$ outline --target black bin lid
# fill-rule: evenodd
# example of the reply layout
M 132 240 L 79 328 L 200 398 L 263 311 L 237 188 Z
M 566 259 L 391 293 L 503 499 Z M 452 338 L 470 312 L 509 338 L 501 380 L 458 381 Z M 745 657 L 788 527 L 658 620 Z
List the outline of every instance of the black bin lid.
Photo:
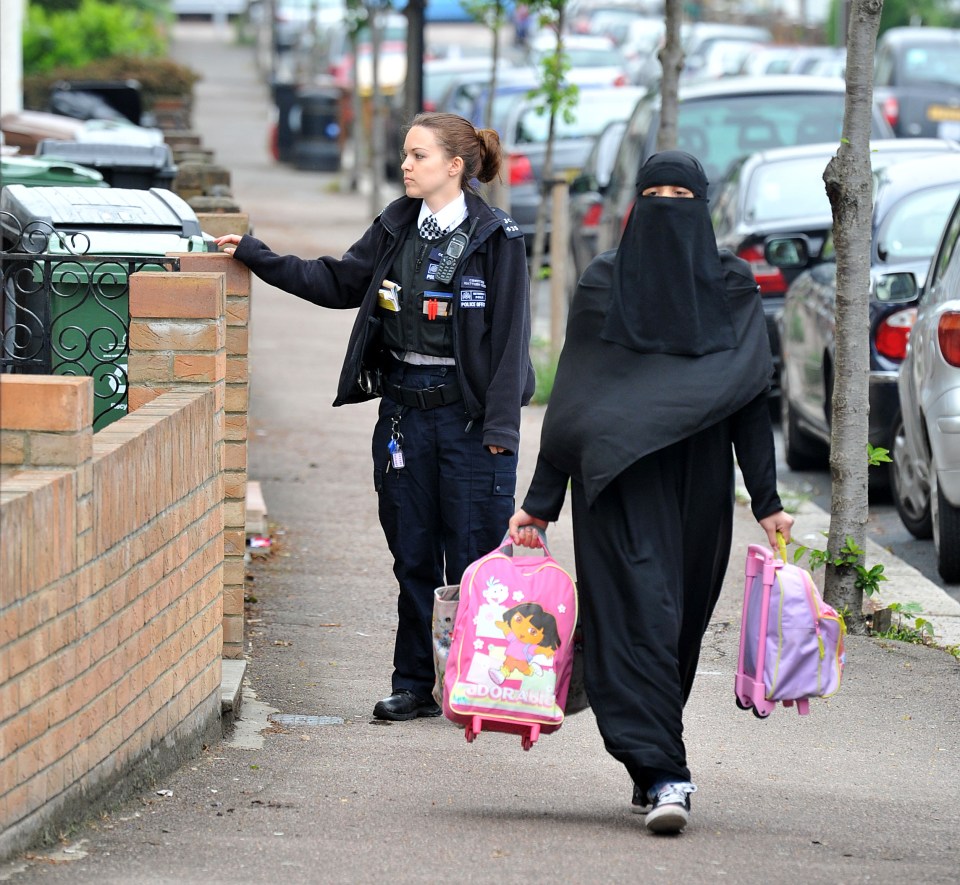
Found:
M 168 144 L 142 145 L 138 144 L 84 142 L 44 139 L 39 142 L 36 151 L 36 156 L 61 159 L 98 169 L 133 170 L 176 170 L 171 149 Z

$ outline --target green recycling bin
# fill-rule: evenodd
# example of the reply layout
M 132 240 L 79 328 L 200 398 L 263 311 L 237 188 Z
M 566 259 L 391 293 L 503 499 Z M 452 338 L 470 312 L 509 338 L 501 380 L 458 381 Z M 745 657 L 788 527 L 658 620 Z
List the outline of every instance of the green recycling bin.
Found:
M 126 391 L 129 318 L 129 276 L 134 272 L 171 270 L 173 261 L 162 258 L 169 252 L 209 251 L 210 239 L 202 234 L 195 212 L 177 195 L 165 189 L 99 189 L 10 185 L 0 195 L 2 230 L 8 267 L 4 267 L 3 364 L 4 371 L 91 376 L 94 380 L 94 431 L 98 430 L 127 413 Z
M 65 160 L 12 155 L 0 157 L 0 187 L 16 184 L 28 186 L 78 186 L 105 187 L 109 186 L 99 171 Z

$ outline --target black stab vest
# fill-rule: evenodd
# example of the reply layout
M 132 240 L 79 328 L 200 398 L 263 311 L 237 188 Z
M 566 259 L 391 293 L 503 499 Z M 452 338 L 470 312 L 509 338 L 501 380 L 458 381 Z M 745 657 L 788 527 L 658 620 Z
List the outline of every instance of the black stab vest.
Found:
M 401 285 L 397 298 L 400 309 L 396 311 L 386 308 L 381 294 L 376 314 L 383 320 L 383 342 L 390 350 L 400 353 L 409 351 L 435 357 L 454 358 L 453 329 L 454 295 L 452 285 L 439 283 L 435 278 L 437 267 L 453 231 L 438 240 L 427 243 L 419 237 L 415 226 L 411 230 L 391 269 L 391 280 Z

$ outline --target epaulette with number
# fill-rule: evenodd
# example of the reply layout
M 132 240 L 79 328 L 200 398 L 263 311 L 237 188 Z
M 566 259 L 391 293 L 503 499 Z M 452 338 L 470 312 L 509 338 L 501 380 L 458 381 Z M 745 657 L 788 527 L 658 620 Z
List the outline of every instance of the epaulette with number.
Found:
M 508 238 L 512 238 L 521 237 L 523 234 L 515 220 L 506 212 L 498 207 L 490 207 L 500 222 L 505 233 Z

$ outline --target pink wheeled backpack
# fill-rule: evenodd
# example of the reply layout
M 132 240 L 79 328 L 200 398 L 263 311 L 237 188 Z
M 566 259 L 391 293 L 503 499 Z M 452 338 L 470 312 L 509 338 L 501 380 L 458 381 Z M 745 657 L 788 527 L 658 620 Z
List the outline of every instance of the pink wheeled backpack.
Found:
M 781 558 L 777 560 L 768 548 L 751 544 L 746 555 L 744 599 L 741 626 L 739 660 L 735 683 L 736 704 L 742 709 L 751 709 L 760 719 L 769 716 L 779 701 L 785 706 L 796 705 L 799 714 L 809 713 L 809 697 L 830 697 L 839 689 L 844 663 L 844 638 L 846 630 L 842 617 L 822 599 L 808 571 L 785 561 L 785 545 L 781 540 Z
M 517 556 L 507 534 L 500 547 L 468 566 L 461 581 L 459 602 L 443 682 L 443 712 L 449 720 L 464 726 L 467 742 L 472 742 L 482 729 L 520 734 L 523 748 L 529 750 L 540 735 L 556 731 L 562 724 L 573 663 L 574 637 L 578 614 L 576 589 L 572 577 L 550 556 L 541 531 L 542 553 Z

